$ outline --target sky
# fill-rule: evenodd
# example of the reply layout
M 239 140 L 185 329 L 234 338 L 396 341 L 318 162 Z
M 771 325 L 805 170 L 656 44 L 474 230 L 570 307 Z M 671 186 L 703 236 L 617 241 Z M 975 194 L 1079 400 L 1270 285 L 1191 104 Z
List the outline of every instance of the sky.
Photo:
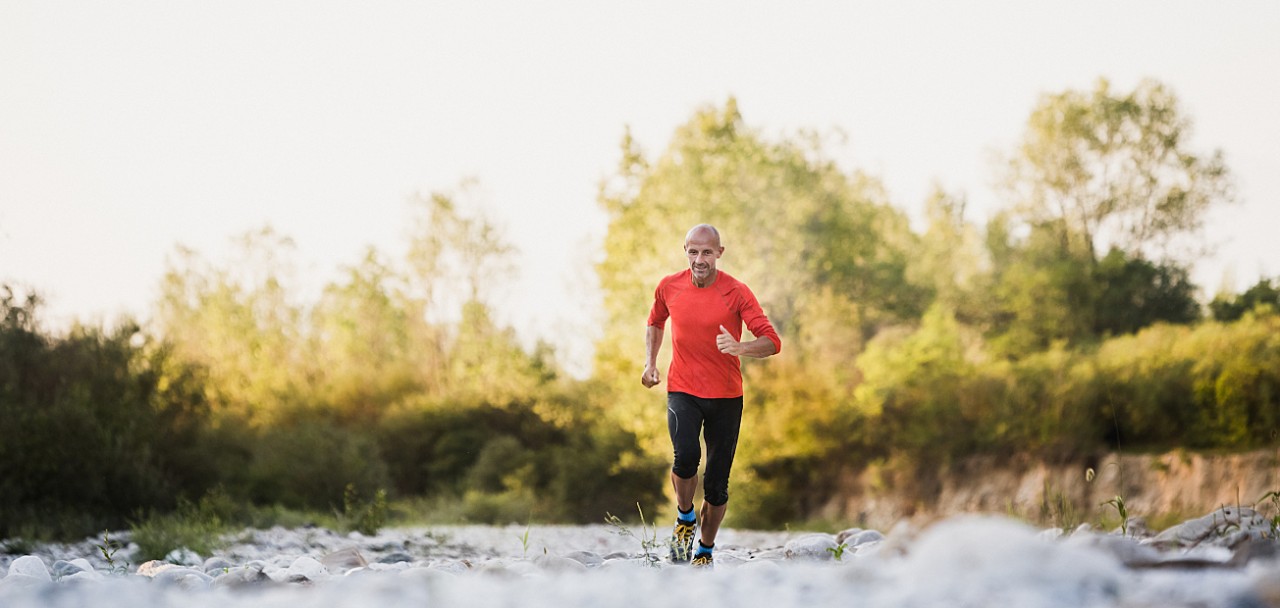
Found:
M 1011 150 L 1041 94 L 1090 87 L 1103 76 L 1122 92 L 1151 77 L 1171 87 L 1194 124 L 1192 150 L 1222 150 L 1236 181 L 1238 202 L 1210 214 L 1205 237 L 1217 252 L 1193 268 L 1193 278 L 1210 296 L 1223 286 L 1238 291 L 1280 271 L 1280 2 L 824 2 L 249 2 L 0 0 L 0 281 L 42 293 L 47 323 L 111 322 L 123 313 L 146 318 L 175 247 L 185 246 L 216 262 L 227 259 L 233 237 L 267 226 L 292 239 L 302 283 L 322 286 L 373 246 L 393 257 L 404 251 L 413 197 L 438 192 L 458 194 L 490 217 L 517 251 L 514 274 L 494 291 L 499 313 L 527 343 L 540 338 L 557 346 L 569 367 L 583 371 L 600 319 L 592 272 L 608 225 L 595 193 L 616 165 L 626 128 L 651 159 L 662 152 L 674 130 L 699 109 L 735 98 L 747 125 L 779 138 L 807 129 L 845 134 L 827 150 L 842 167 L 879 176 L 897 206 L 917 216 L 934 184 L 968 197 L 968 219 L 981 223 L 998 209 L 995 159 Z M 677 245 L 687 227 L 671 227 L 673 270 L 684 264 Z

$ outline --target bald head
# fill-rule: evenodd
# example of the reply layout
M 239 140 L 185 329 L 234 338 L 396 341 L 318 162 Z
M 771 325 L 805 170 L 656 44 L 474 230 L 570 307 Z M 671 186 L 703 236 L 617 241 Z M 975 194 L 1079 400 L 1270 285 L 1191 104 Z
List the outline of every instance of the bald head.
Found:
M 693 283 L 699 287 L 705 287 L 714 282 L 717 275 L 716 262 L 725 250 L 720 241 L 720 235 L 714 227 L 708 224 L 700 224 L 695 226 L 687 233 L 684 248 L 689 264 Z
M 714 240 L 715 246 L 720 247 L 720 236 L 718 231 L 714 226 L 704 223 L 695 226 L 687 232 L 685 242 L 686 246 L 693 241 Z

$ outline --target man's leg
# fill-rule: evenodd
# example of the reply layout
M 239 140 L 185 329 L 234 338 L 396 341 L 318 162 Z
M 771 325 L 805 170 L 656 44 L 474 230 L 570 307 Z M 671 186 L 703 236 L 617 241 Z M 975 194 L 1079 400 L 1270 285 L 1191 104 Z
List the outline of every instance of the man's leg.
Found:
M 693 508 L 693 499 L 696 492 L 698 480 L 696 473 L 693 477 L 685 478 L 679 477 L 674 470 L 671 473 L 671 481 L 677 502 L 677 506 L 680 511 L 687 512 Z
M 712 505 L 704 500 L 701 506 L 699 519 L 701 522 L 701 542 L 708 547 L 713 546 L 720 526 L 727 512 L 727 503 L 717 506 Z
M 668 425 L 674 453 L 671 481 L 677 502 L 678 511 L 670 543 L 670 558 L 673 563 L 683 563 L 691 560 L 697 523 L 693 513 L 693 499 L 697 483 L 697 471 L 701 455 L 699 436 L 703 421 L 703 412 L 697 399 L 684 393 L 673 392 L 668 394 Z
M 704 480 L 704 502 L 701 508 L 701 543 L 706 547 L 713 547 L 721 524 L 727 511 L 729 473 L 735 456 L 742 415 L 742 397 L 730 399 L 715 399 L 708 410 L 704 422 L 704 430 L 707 447 L 707 464 Z

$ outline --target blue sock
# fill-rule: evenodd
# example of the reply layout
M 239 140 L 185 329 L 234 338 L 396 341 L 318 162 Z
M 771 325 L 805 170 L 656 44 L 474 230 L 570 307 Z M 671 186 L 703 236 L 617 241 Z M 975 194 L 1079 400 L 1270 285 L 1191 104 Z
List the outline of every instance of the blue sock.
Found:
M 687 512 L 679 509 L 679 507 L 677 508 L 678 514 L 678 520 L 685 523 L 692 523 L 696 521 L 696 518 L 694 513 L 694 509 L 691 507 Z
M 712 554 L 714 548 L 714 544 L 711 546 L 706 546 L 699 540 L 697 548 L 695 552 L 695 557 L 706 554 L 707 555 Z

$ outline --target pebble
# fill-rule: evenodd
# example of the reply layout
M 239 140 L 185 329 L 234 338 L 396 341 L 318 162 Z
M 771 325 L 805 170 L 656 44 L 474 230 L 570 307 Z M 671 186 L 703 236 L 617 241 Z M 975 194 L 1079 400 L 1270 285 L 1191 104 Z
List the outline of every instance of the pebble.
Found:
M 18 558 L 11 563 L 6 578 L 14 576 L 27 576 L 41 582 L 52 582 L 52 578 L 49 571 L 44 562 L 41 558 L 31 555 L 27 555 Z
M 487 586 L 608 571 L 643 586 L 647 574 L 662 571 L 665 579 L 694 571 L 687 566 L 668 563 L 664 547 L 648 550 L 662 559 L 653 563 L 629 538 L 613 542 L 606 533 L 583 525 L 560 540 L 551 532 L 544 533 L 539 554 L 525 556 L 522 546 L 511 541 L 509 529 L 474 527 L 448 532 L 392 530 L 376 537 L 354 537 L 323 530 L 273 530 L 239 533 L 237 543 L 206 559 L 188 551 L 172 551 L 165 560 L 147 561 L 126 572 L 99 559 L 88 543 L 15 558 L 0 557 L 0 606 L 10 605 L 6 598 L 47 588 L 71 590 L 125 581 L 171 594 L 270 587 L 281 592 L 353 584 L 387 586 L 392 589 L 431 589 L 463 579 L 488 576 Z M 1108 599 L 1119 593 L 1107 580 L 1132 580 L 1159 571 L 1199 571 L 1280 574 L 1280 545 L 1262 525 L 1270 523 L 1251 510 L 1232 507 L 1187 522 L 1151 537 L 1106 533 L 1086 527 L 1053 534 L 996 518 L 978 527 L 971 522 L 939 537 L 933 525 L 919 532 L 905 527 L 887 537 L 879 531 L 852 527 L 836 534 L 736 533 L 727 530 L 716 551 L 716 572 L 743 571 L 784 586 L 807 567 L 829 572 L 838 551 L 846 568 L 836 578 L 816 579 L 873 581 L 893 563 L 912 564 L 905 572 L 926 581 L 936 569 L 1002 568 L 1025 580 L 1041 570 L 1036 564 L 1022 564 L 1013 556 L 1027 553 L 1058 560 L 1079 554 L 1127 574 L 1071 581 L 1086 592 L 1074 598 L 1088 600 L 1095 591 Z M 1223 593 L 1222 603 L 1200 602 L 1207 606 L 1275 605 L 1280 589 L 1268 576 L 1252 575 L 1252 586 Z M 415 557 L 410 551 L 431 545 L 430 556 Z M 981 551 L 966 550 L 954 545 L 981 547 Z M 1005 545 L 984 540 L 988 534 Z M 1150 599 L 1132 605 L 1154 605 Z M 70 593 L 96 593 L 87 589 Z
M 354 568 L 361 568 L 367 566 L 368 562 L 356 548 L 352 547 L 336 551 L 325 556 L 319 561 L 332 573 L 341 573 Z
M 806 535 L 787 542 L 785 546 L 786 555 L 788 559 L 816 561 L 829 561 L 834 559 L 834 553 L 838 545 L 835 535 L 816 533 Z

